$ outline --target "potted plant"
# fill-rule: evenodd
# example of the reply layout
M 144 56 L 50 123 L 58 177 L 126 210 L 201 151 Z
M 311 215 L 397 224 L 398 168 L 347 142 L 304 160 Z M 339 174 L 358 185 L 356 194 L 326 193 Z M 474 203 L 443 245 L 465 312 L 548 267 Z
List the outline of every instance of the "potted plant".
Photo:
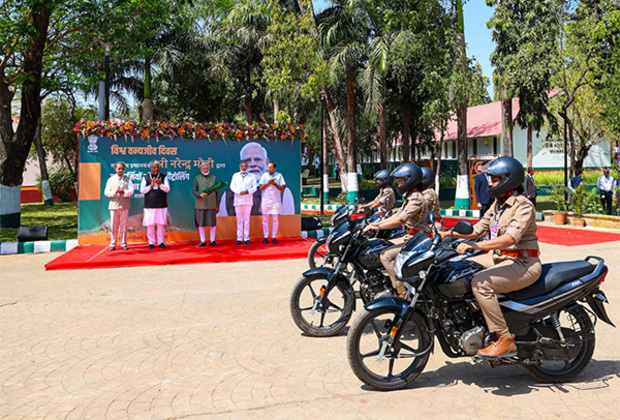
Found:
M 576 217 L 573 221 L 574 226 L 585 226 L 585 219 L 582 218 L 582 215 L 586 207 L 587 203 L 587 190 L 585 185 L 586 184 L 582 183 L 574 189 L 574 192 L 571 192 L 571 209 L 575 211 Z
M 566 203 L 565 194 L 566 188 L 562 186 L 552 185 L 551 192 L 551 200 L 556 206 L 557 211 L 554 214 L 554 221 L 556 225 L 564 225 L 566 222 Z

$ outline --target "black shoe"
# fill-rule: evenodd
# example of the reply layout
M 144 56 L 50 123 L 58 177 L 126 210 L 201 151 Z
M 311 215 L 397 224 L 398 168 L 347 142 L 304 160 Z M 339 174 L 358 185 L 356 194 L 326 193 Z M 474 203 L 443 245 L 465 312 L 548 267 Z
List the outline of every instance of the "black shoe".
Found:
M 268 244 L 268 238 L 264 238 L 263 242 L 261 243 L 265 244 Z
M 155 247 L 155 245 L 151 244 L 148 246 L 148 249 L 154 249 Z
M 159 248 L 165 249 L 167 248 L 165 244 L 164 243 L 160 243 L 162 244 L 159 244 Z
M 206 245 L 206 243 L 204 242 L 200 242 L 197 246 L 198 248 L 205 247 Z
M 219 247 L 219 246 L 215 241 L 211 241 L 210 244 L 211 247 Z
M 278 240 L 275 238 L 273 238 L 272 241 L 273 244 L 278 244 Z
M 237 246 L 242 244 L 244 242 L 240 241 L 238 241 L 234 244 L 236 245 L 237 245 Z
M 127 251 L 128 250 L 128 246 L 123 246 L 123 248 L 122 246 L 123 250 Z
M 251 245 L 251 244 L 250 240 L 246 240 L 245 243 L 247 245 Z
M 116 247 L 109 247 L 109 250 L 110 252 L 115 251 Z

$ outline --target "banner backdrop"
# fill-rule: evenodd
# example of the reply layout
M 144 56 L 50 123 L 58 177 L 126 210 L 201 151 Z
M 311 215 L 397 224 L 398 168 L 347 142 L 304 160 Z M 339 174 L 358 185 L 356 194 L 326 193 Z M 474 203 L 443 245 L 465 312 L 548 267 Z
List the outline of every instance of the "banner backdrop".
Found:
M 200 172 L 200 166 L 203 161 L 211 165 L 211 174 L 228 184 L 221 192 L 222 197 L 217 224 L 217 239 L 236 239 L 236 225 L 231 197 L 228 188 L 233 174 L 239 171 L 239 161 L 243 158 L 249 160 L 250 170 L 258 179 L 267 169 L 268 161 L 274 161 L 277 165 L 276 170 L 283 175 L 287 187 L 282 194 L 283 201 L 278 237 L 300 236 L 301 230 L 300 208 L 301 184 L 301 143 L 298 139 L 274 141 L 257 140 L 249 141 L 192 139 L 145 139 L 137 138 L 133 141 L 117 140 L 92 134 L 86 137 L 80 137 L 79 206 L 78 235 L 80 244 L 102 244 L 109 243 L 110 214 L 108 208 L 109 199 L 104 195 L 105 182 L 114 173 L 115 162 L 122 161 L 126 166 L 125 173 L 134 183 L 134 195 L 130 198 L 131 208 L 129 212 L 128 237 L 130 242 L 146 242 L 146 227 L 142 226 L 143 197 L 140 193 L 140 183 L 144 175 L 149 172 L 148 165 L 153 159 L 160 162 L 161 172 L 167 175 L 171 188 L 168 196 L 169 218 L 166 228 L 166 241 L 198 240 L 198 232 L 194 222 L 194 199 L 192 188 L 194 179 Z M 255 205 L 252 212 L 251 225 L 251 238 L 262 238 L 262 217 L 259 206 Z M 258 195 L 254 202 L 261 202 Z

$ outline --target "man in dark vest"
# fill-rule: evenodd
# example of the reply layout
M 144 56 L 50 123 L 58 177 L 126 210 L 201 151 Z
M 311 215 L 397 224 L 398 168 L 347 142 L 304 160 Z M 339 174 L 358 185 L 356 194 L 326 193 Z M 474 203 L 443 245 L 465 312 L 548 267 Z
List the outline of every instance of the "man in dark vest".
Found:
M 477 207 L 479 211 L 479 219 L 481 219 L 490 207 L 490 196 L 488 192 L 488 179 L 484 169 L 475 177 L 475 191 L 477 203 Z
M 160 165 L 158 161 L 151 161 L 149 164 L 150 172 L 144 176 L 141 182 L 140 190 L 144 197 L 144 209 L 143 226 L 147 226 L 147 235 L 149 243 L 149 249 L 153 249 L 157 239 L 157 243 L 160 248 L 166 248 L 164 241 L 165 226 L 167 222 L 167 195 L 170 190 L 169 182 L 165 174 L 160 173 Z M 155 236 L 155 225 L 157 225 L 157 238 Z

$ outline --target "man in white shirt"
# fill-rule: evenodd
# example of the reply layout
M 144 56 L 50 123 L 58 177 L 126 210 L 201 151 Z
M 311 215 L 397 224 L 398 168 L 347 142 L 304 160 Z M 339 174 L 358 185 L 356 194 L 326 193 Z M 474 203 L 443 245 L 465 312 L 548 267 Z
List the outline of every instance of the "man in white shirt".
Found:
M 116 248 L 119 229 L 121 236 L 121 245 L 124 250 L 128 250 L 127 239 L 127 228 L 128 214 L 130 207 L 130 202 L 129 198 L 134 194 L 134 188 L 131 179 L 124 175 L 125 163 L 118 161 L 115 166 L 116 175 L 113 175 L 107 180 L 104 191 L 104 195 L 110 199 L 109 203 L 110 217 L 110 229 L 111 237 L 109 250 L 113 252 Z
M 234 206 L 236 215 L 237 227 L 237 240 L 236 245 L 240 245 L 244 243 L 251 246 L 250 237 L 250 219 L 253 202 L 253 195 L 257 189 L 257 180 L 248 170 L 249 166 L 247 161 L 242 160 L 239 165 L 240 172 L 238 172 L 233 175 L 229 189 L 234 193 Z
M 160 166 L 158 161 L 153 161 L 149 163 L 150 173 L 145 175 L 141 182 L 140 190 L 144 197 L 144 207 L 143 226 L 147 226 L 147 235 L 149 243 L 149 250 L 155 247 L 156 238 L 159 248 L 166 248 L 164 243 L 165 227 L 168 215 L 167 194 L 170 190 L 169 181 L 165 174 L 160 173 Z M 157 239 L 155 236 L 155 224 L 157 227 Z
M 608 168 L 605 168 L 603 174 L 598 178 L 597 182 L 597 186 L 599 190 L 600 198 L 603 209 L 607 215 L 611 215 L 612 203 L 612 193 L 614 181 L 614 177 L 610 176 L 610 172 Z
M 276 237 L 279 226 L 279 214 L 281 206 L 281 193 L 285 188 L 286 184 L 282 175 L 276 171 L 276 163 L 272 161 L 267 165 L 268 171 L 261 176 L 259 184 L 262 192 L 261 203 L 262 222 L 264 237 L 263 243 L 267 245 L 269 234 L 269 217 L 271 214 L 272 220 L 272 244 L 278 244 Z

